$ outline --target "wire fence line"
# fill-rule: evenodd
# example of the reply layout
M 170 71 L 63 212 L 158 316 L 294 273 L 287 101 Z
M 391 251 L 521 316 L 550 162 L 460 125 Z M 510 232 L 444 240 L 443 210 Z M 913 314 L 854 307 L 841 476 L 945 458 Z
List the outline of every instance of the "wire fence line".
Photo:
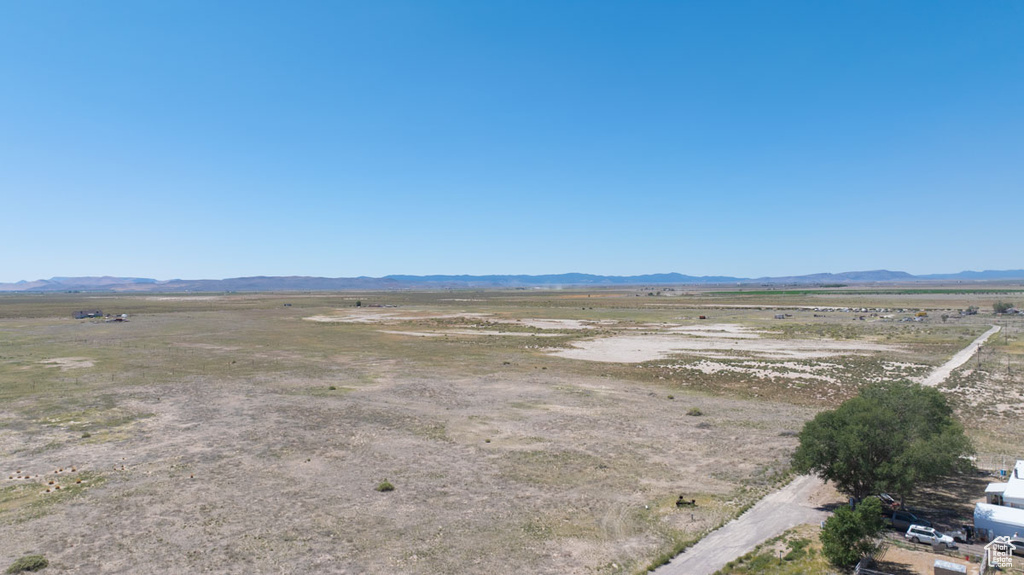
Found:
M 986 455 L 980 455 L 973 458 L 974 465 L 977 469 L 992 473 L 994 475 L 1002 475 L 1009 476 L 1018 460 L 1024 460 L 1024 454 L 990 454 Z

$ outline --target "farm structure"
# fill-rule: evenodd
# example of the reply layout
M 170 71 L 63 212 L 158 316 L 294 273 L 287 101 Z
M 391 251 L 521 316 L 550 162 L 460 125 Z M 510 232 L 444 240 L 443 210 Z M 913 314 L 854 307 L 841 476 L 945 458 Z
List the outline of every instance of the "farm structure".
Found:
M 985 491 L 987 503 L 980 503 L 976 504 L 974 515 L 975 528 L 984 532 L 991 539 L 998 536 L 1015 536 L 1024 531 L 1024 460 L 1018 460 L 1007 482 L 1000 482 L 990 483 Z

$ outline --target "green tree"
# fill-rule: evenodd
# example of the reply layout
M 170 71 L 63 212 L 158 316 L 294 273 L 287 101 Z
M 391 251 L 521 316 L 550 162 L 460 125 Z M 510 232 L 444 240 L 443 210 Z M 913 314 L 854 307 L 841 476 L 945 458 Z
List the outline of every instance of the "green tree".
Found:
M 941 391 L 908 382 L 887 382 L 864 386 L 859 394 L 840 405 L 837 409 L 820 413 L 812 420 L 806 423 L 799 436 L 800 443 L 794 455 L 793 466 L 800 473 L 811 472 L 834 483 L 839 490 L 859 499 L 871 494 L 886 491 L 904 494 L 911 492 L 915 487 L 967 469 L 970 464 L 963 456 L 973 453 L 972 447 Z
M 1015 307 L 1013 303 L 999 302 L 995 302 L 993 306 L 994 313 L 999 314 L 1003 314 Z
M 826 521 L 821 532 L 822 552 L 831 563 L 840 567 L 854 564 L 862 557 L 873 552 L 877 549 L 874 538 L 884 526 L 880 499 L 868 498 L 854 509 L 847 506 L 840 507 Z

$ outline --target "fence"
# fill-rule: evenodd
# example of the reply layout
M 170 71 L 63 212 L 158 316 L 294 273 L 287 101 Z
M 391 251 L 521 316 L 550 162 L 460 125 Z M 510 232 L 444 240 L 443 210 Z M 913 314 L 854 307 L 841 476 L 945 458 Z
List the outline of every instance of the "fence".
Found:
M 870 557 L 863 557 L 857 564 L 854 570 L 854 575 L 893 575 L 893 574 L 868 568 L 868 566 L 874 564 L 874 560 Z
M 1024 460 L 1024 455 L 1017 454 L 1013 455 L 1006 454 L 1004 455 L 988 455 L 975 457 L 973 461 L 974 465 L 980 470 L 988 472 L 995 476 L 999 476 L 1000 471 L 1005 471 L 1007 475 L 1003 478 L 1005 479 L 1011 473 L 1015 465 L 1018 460 Z

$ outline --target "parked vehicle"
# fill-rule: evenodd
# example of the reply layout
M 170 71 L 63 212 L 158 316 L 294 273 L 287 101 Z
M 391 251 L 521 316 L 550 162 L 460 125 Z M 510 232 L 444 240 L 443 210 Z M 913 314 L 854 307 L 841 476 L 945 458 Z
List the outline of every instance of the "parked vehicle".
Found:
M 963 543 L 968 543 L 973 541 L 975 536 L 975 531 L 973 525 L 963 524 L 951 531 L 947 531 L 946 534 L 951 536 L 955 541 Z
M 892 514 L 891 521 L 893 528 L 900 531 L 906 530 L 912 525 L 916 525 L 928 527 L 932 526 L 931 522 L 925 519 L 919 517 L 907 511 L 897 511 Z
M 899 510 L 901 504 L 897 500 L 890 495 L 883 492 L 878 495 L 878 497 L 882 503 L 883 509 L 892 512 Z
M 894 512 L 901 509 L 900 503 L 887 493 L 880 493 L 877 495 L 870 495 L 864 498 L 864 501 L 874 498 L 880 501 L 881 513 L 884 518 L 889 519 Z M 853 502 L 851 499 L 851 507 L 853 506 Z
M 915 543 L 925 543 L 938 546 L 942 548 L 957 548 L 957 545 L 953 538 L 938 531 L 931 527 L 914 524 L 910 526 L 906 532 L 905 537 Z
M 1013 553 L 1015 555 L 1024 556 L 1024 537 L 1015 536 L 1009 538 L 1009 543 L 1015 546 Z

